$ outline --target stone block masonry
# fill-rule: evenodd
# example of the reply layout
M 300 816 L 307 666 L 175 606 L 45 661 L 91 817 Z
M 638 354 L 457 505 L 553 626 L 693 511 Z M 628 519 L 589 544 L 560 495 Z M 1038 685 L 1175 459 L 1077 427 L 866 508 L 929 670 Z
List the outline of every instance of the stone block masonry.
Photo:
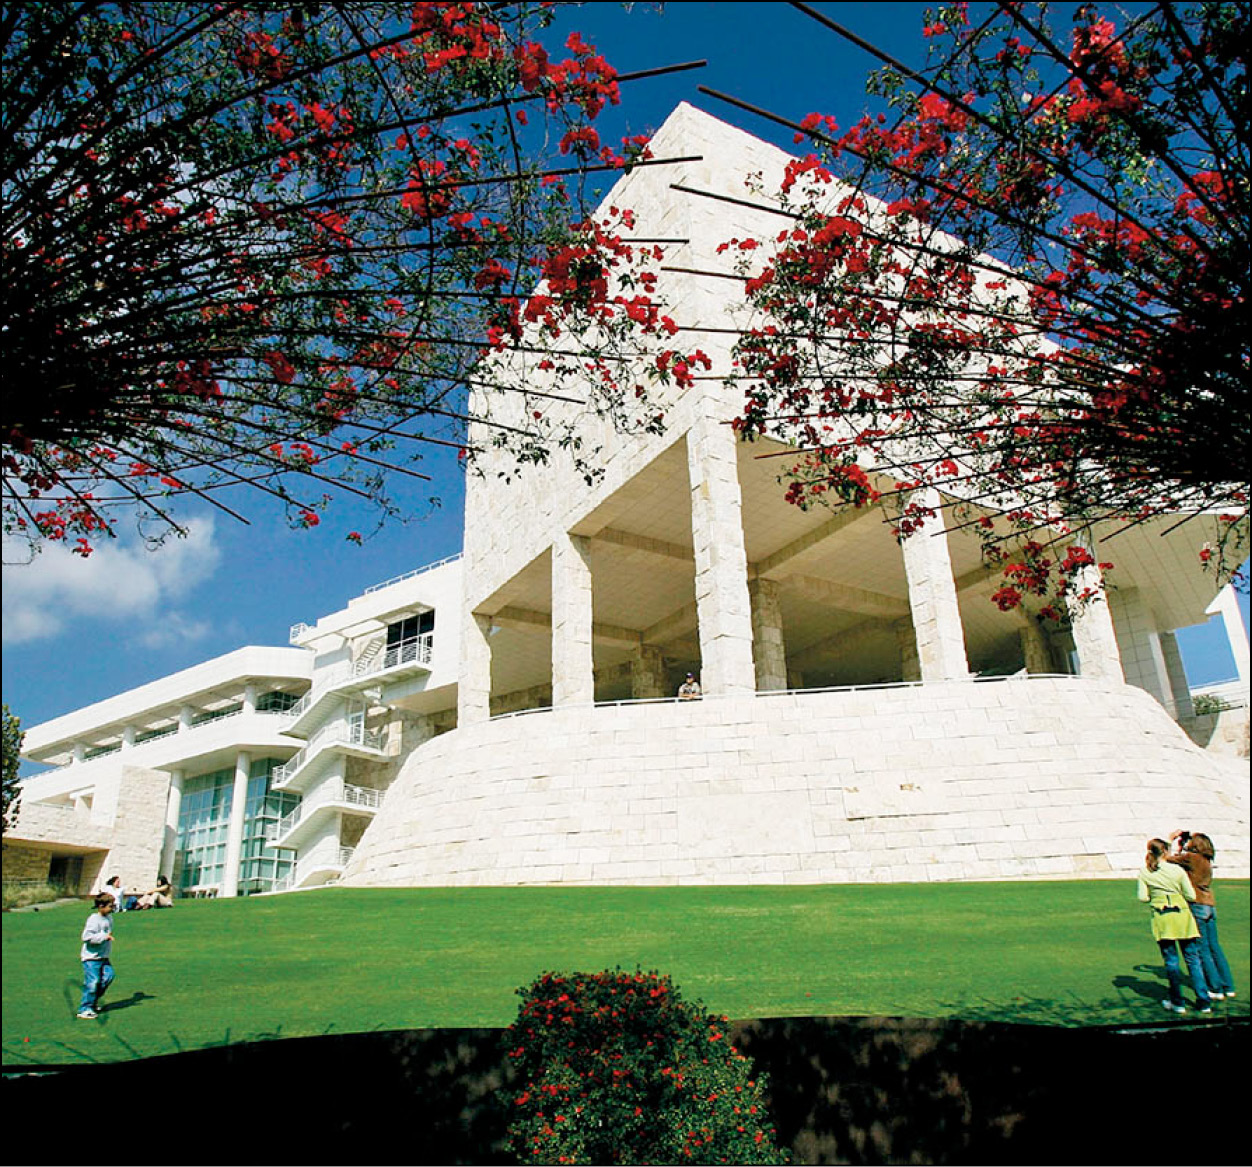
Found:
M 405 763 L 382 811 L 362 839 L 343 882 L 358 886 L 855 882 L 1131 877 L 1141 864 L 1144 840 L 1181 824 L 1204 825 L 1221 847 L 1224 876 L 1247 876 L 1248 799 L 1246 785 L 1195 748 L 1150 695 L 1128 686 L 1079 678 L 1017 678 L 992 682 L 959 681 L 872 689 L 774 693 L 665 704 L 565 707 L 477 723 L 423 744 Z

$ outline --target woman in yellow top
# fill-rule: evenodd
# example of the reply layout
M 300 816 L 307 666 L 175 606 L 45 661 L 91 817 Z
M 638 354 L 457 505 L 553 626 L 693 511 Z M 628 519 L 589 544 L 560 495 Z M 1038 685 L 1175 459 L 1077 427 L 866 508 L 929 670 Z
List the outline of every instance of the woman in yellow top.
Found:
M 1170 851 L 1170 845 L 1160 838 L 1148 841 L 1144 868 L 1138 875 L 1138 898 L 1151 906 L 1153 936 L 1160 948 L 1169 982 L 1170 999 L 1161 1003 L 1165 1009 L 1178 1014 L 1185 1013 L 1182 994 L 1182 981 L 1178 947 L 1182 948 L 1197 999 L 1196 1010 L 1202 1014 L 1211 1013 L 1211 1002 L 1203 971 L 1198 927 L 1188 905 L 1197 898 L 1187 873 L 1180 867 L 1163 861 Z

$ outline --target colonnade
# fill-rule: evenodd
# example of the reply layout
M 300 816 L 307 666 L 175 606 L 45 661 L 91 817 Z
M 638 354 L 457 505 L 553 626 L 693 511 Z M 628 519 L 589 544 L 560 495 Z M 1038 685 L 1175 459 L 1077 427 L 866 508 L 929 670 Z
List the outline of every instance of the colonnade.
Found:
M 735 695 L 790 687 L 777 579 L 770 578 L 771 562 L 749 566 L 745 542 L 735 434 L 729 427 L 699 416 L 685 434 L 694 566 L 695 611 L 704 693 L 711 695 Z M 907 615 L 896 622 L 904 680 L 943 681 L 966 678 L 969 672 L 957 590 L 938 491 L 926 487 L 912 497 L 923 517 L 920 528 L 900 544 L 908 591 Z M 551 690 L 553 706 L 590 705 L 594 699 L 591 537 L 562 530 L 551 541 Z M 1070 607 L 1075 646 L 1083 675 L 1124 680 L 1116 635 L 1097 565 L 1081 569 L 1076 588 L 1090 597 Z M 461 670 L 458 689 L 458 724 L 467 725 L 490 717 L 492 617 L 466 605 L 463 621 Z M 659 647 L 642 642 L 633 648 L 630 664 L 633 697 L 669 696 Z M 1026 616 L 1020 629 L 1023 656 L 1031 672 L 1051 672 L 1047 642 L 1035 622 Z M 833 532 L 846 520 L 838 515 L 827 526 Z

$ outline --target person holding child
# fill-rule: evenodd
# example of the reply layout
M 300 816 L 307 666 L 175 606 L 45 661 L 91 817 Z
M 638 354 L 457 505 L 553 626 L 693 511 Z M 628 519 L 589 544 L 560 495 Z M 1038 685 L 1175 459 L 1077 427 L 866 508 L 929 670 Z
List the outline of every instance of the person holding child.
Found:
M 1138 899 L 1150 905 L 1153 937 L 1157 942 L 1162 955 L 1169 984 L 1169 999 L 1161 1003 L 1164 1009 L 1179 1014 L 1186 1012 L 1182 994 L 1182 980 L 1178 949 L 1187 963 L 1197 1000 L 1195 1009 L 1202 1014 L 1211 1013 L 1211 1004 L 1200 953 L 1199 929 L 1188 905 L 1196 899 L 1196 893 L 1185 870 L 1178 865 L 1165 862 L 1171 846 L 1162 839 L 1148 840 L 1144 867 L 1138 875 Z

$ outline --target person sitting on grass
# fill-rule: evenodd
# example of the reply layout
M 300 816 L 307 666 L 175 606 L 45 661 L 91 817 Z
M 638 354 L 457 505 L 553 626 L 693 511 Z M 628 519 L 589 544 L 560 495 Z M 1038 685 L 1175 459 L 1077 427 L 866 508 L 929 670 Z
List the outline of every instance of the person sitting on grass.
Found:
M 172 907 L 172 887 L 168 878 L 159 874 L 157 886 L 139 899 L 138 904 L 139 909 L 164 908 Z
M 1183 1003 L 1181 970 L 1177 948 L 1181 947 L 1197 998 L 1196 1010 L 1202 1014 L 1211 1013 L 1211 1003 L 1204 975 L 1200 951 L 1199 929 L 1188 905 L 1196 899 L 1196 893 L 1185 871 L 1177 865 L 1161 862 L 1169 853 L 1169 844 L 1159 838 L 1148 841 L 1145 865 L 1138 875 L 1138 899 L 1151 905 L 1152 934 L 1161 951 L 1169 984 L 1169 999 L 1161 1003 L 1164 1009 L 1179 1014 L 1187 1012 Z
M 93 1019 L 97 1018 L 100 999 L 115 979 L 111 963 L 112 925 L 111 917 L 115 907 L 114 896 L 102 891 L 94 899 L 95 911 L 87 920 L 81 935 L 82 946 L 80 956 L 84 972 L 83 987 L 77 1019 Z

